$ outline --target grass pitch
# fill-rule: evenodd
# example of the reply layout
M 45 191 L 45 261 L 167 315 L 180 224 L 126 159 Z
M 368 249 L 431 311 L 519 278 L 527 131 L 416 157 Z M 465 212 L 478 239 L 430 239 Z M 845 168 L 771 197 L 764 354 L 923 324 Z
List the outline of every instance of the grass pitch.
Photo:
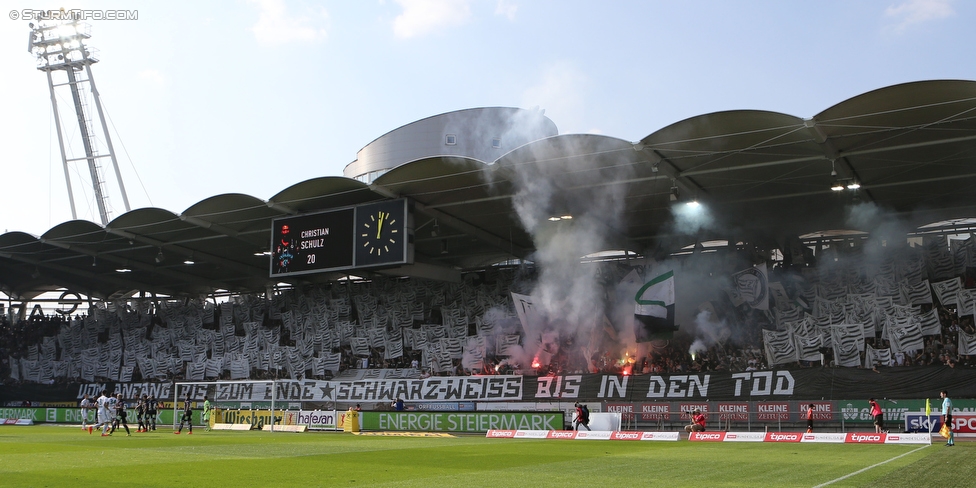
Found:
M 193 435 L 174 435 L 168 430 L 126 437 L 124 432 L 105 438 L 70 427 L 44 426 L 0 426 L 0 486 L 165 486 L 169 487 L 218 486 L 484 486 L 573 487 L 663 483 L 674 486 L 817 486 L 884 462 L 829 486 L 968 486 L 976 477 L 973 460 L 976 444 L 960 443 L 955 447 L 906 445 L 778 444 L 485 439 L 479 436 L 434 438 L 356 436 L 339 433 L 206 432 L 196 428 Z

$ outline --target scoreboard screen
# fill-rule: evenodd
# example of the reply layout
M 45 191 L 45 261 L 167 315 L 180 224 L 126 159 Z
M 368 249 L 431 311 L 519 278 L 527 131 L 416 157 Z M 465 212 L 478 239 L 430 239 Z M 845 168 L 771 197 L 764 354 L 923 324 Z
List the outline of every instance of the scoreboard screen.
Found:
M 346 209 L 275 220 L 273 224 L 271 254 L 271 277 L 301 274 L 353 267 L 353 254 L 351 244 L 353 237 L 354 207 Z
M 405 198 L 368 204 L 318 213 L 275 219 L 272 224 L 270 277 L 286 276 L 369 267 L 388 266 L 407 263 L 408 259 L 408 207 Z

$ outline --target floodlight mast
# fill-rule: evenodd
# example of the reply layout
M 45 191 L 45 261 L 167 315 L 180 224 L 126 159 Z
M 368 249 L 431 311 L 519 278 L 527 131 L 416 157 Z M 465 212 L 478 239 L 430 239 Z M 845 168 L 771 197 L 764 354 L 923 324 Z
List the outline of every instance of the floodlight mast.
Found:
M 37 69 L 45 72 L 47 76 L 70 205 L 73 219 L 78 219 L 70 178 L 69 162 L 83 160 L 87 162 L 95 199 L 102 225 L 107 225 L 109 221 L 109 206 L 98 160 L 107 157 L 111 159 L 126 212 L 131 210 L 104 115 L 99 95 L 92 76 L 91 65 L 99 61 L 84 43 L 90 36 L 90 25 L 71 18 L 67 20 L 39 21 L 39 25 L 29 24 L 32 30 L 29 40 L 29 51 L 37 57 Z M 55 88 L 64 85 L 69 87 L 85 153 L 84 157 L 69 158 L 64 143 L 65 135 L 60 119 Z M 101 134 L 97 134 L 81 92 L 84 83 L 89 85 L 100 123 Z M 105 141 L 107 154 L 100 154 L 92 141 L 99 136 Z M 67 82 L 56 84 L 52 74 L 60 70 L 66 74 Z M 84 71 L 85 77 L 79 77 Z

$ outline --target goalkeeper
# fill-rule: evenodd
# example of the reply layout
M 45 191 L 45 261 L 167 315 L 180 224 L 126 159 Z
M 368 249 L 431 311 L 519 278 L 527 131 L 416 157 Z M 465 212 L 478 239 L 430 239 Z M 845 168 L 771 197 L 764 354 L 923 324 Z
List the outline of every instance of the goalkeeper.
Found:
M 204 402 L 203 407 L 202 420 L 205 426 L 205 431 L 211 431 L 210 422 L 210 418 L 213 411 L 213 408 L 207 396 L 204 396 Z

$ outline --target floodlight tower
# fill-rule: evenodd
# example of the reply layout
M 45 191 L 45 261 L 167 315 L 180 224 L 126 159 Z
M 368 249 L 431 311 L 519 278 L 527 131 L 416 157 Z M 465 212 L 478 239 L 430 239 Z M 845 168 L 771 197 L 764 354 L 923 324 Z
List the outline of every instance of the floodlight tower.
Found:
M 107 127 L 99 95 L 92 76 L 91 65 L 99 61 L 94 52 L 85 45 L 85 41 L 90 38 L 90 25 L 75 20 L 42 21 L 36 27 L 32 22 L 28 50 L 37 57 L 37 69 L 46 73 L 48 82 L 71 209 L 73 220 L 78 218 L 72 189 L 69 163 L 83 160 L 87 162 L 95 199 L 102 225 L 108 225 L 110 208 L 104 180 L 101 175 L 100 159 L 109 158 L 112 162 L 126 212 L 130 208 L 115 153 Z M 67 86 L 70 90 L 84 151 L 84 156 L 69 155 L 65 146 L 65 134 L 59 115 L 56 88 Z M 84 91 L 87 86 L 95 105 L 99 126 L 92 123 L 92 117 Z M 59 79 L 57 84 L 54 76 L 54 72 L 63 72 L 66 76 L 66 83 Z M 103 141 L 104 147 L 98 142 Z

